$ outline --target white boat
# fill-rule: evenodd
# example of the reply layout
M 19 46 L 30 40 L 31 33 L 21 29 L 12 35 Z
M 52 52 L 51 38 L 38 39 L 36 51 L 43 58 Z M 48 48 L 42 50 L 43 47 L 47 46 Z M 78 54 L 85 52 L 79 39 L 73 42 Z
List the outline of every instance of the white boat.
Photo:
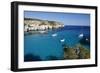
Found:
M 82 32 L 78 37 L 80 38 L 84 38 L 82 37 L 84 36 Z
M 45 33 L 47 31 L 38 31 L 41 33 Z
M 87 39 L 86 37 L 86 41 L 90 41 Z
M 52 38 L 53 37 L 57 36 L 56 32 L 55 34 L 52 34 Z
M 59 41 L 63 42 L 66 41 L 64 40 L 66 39 L 63 39 Z

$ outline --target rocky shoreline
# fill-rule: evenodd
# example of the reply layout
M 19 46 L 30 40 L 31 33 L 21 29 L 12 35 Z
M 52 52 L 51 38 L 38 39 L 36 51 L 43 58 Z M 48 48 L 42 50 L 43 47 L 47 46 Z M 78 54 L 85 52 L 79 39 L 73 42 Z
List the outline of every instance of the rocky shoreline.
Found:
M 82 46 L 83 45 L 78 45 L 75 47 L 64 47 L 64 59 L 89 59 L 90 57 L 90 50 L 89 49 Z

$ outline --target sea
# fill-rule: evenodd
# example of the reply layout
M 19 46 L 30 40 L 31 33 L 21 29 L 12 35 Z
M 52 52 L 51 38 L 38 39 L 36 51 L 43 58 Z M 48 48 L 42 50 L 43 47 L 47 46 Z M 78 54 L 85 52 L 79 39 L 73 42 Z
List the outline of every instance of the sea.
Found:
M 28 34 L 24 36 L 24 61 L 44 61 L 53 60 L 57 58 L 57 59 L 62 60 L 64 55 L 63 44 L 65 44 L 69 46 L 69 47 L 73 47 L 78 44 L 81 42 L 79 41 L 83 38 L 78 37 L 81 35 L 79 34 L 83 34 L 83 36 L 88 37 L 89 40 L 90 38 L 90 26 L 65 26 L 65 27 L 57 29 L 55 29 L 47 31 L 47 33 L 44 33 L 40 34 L 40 33 L 35 34 L 37 33 L 33 34 Z M 83 43 L 83 46 L 89 49 L 90 49 L 90 45 L 89 44 L 85 45 L 87 44 L 84 45 Z M 36 58 L 37 59 L 32 59 L 32 58 Z

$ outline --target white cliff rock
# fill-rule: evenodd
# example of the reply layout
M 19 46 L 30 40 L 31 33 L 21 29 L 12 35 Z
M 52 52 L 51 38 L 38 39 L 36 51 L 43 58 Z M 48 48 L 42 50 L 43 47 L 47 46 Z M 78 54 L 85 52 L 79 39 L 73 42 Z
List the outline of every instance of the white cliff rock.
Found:
M 29 18 L 24 18 L 24 31 L 40 31 L 52 29 L 56 29 L 61 27 L 65 27 L 64 26 L 62 23 L 55 21 L 42 20 L 38 19 L 35 19 L 31 18 L 33 19 Z

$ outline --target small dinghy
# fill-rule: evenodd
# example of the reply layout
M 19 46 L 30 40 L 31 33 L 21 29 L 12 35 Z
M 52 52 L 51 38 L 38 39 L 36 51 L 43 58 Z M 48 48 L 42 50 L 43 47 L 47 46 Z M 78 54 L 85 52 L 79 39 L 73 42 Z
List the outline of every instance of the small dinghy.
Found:
M 45 33 L 47 31 L 38 31 L 41 33 Z
M 84 36 L 82 32 L 78 37 L 80 38 L 84 38 L 82 37 Z
M 57 36 L 56 32 L 55 34 L 52 34 L 52 38 L 53 37 Z
M 64 40 L 66 39 L 63 39 L 59 41 L 63 42 L 66 41 Z

